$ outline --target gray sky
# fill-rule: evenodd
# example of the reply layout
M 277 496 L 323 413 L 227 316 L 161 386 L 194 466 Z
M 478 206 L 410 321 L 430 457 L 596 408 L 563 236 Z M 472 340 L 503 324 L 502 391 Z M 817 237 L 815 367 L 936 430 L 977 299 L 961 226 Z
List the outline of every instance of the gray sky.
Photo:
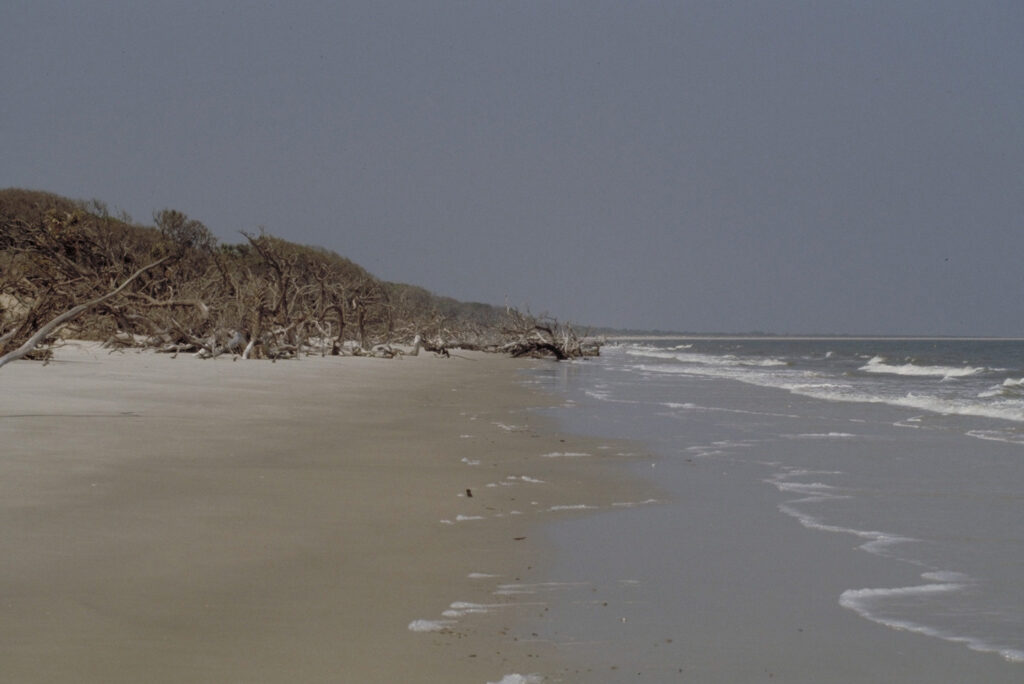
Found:
M 0 11 L 0 186 L 31 187 L 80 198 L 98 198 L 148 224 L 154 210 L 174 207 L 204 222 L 224 241 L 261 226 L 285 239 L 332 248 L 387 279 L 411 282 L 460 299 L 527 305 L 581 323 L 697 331 L 732 331 L 1024 335 L 1024 1 L 695 2 L 478 0 L 466 2 L 181 2 L 4 0 Z

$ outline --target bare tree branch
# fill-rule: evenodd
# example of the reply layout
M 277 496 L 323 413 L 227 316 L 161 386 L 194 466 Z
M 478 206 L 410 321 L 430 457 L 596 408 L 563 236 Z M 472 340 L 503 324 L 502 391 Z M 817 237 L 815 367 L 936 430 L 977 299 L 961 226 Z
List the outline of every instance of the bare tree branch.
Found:
M 109 292 L 82 304 L 76 306 L 52 319 L 41 327 L 24 343 L 16 349 L 0 357 L 0 367 L 23 357 L 31 352 L 36 346 L 56 329 L 97 305 L 118 295 L 130 284 L 145 272 L 169 260 L 172 256 L 166 256 L 137 270 L 117 287 Z

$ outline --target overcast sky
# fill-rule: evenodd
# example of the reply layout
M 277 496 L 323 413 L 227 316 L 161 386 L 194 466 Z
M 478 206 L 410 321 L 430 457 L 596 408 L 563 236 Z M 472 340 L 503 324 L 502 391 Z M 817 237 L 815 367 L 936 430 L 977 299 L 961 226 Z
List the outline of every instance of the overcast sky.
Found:
M 183 2 L 3 0 L 0 14 L 0 184 L 103 200 L 146 224 L 161 207 L 182 210 L 231 243 L 260 225 L 279 237 L 336 250 L 386 279 L 410 282 L 456 298 L 527 306 L 584 324 L 697 331 L 1024 335 L 1024 2 L 944 1 L 664 2 L 577 0 Z

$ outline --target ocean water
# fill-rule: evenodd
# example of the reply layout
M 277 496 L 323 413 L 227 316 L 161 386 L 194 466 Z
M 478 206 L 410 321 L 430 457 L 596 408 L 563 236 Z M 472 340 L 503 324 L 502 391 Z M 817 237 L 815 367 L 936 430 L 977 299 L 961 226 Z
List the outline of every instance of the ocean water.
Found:
M 564 619 L 537 627 L 550 639 L 624 660 L 623 671 L 666 682 L 677 669 L 701 681 L 753 678 L 765 664 L 806 672 L 806 659 L 828 652 L 838 668 L 855 644 L 832 643 L 860 639 L 863 653 L 850 657 L 849 678 L 855 682 L 866 657 L 886 664 L 885 648 L 896 633 L 945 647 L 952 656 L 1002 669 L 1001 677 L 1024 681 L 1024 341 L 1002 340 L 716 338 L 624 342 L 604 347 L 601 358 L 536 370 L 533 380 L 567 400 L 554 414 L 569 430 L 642 441 L 653 457 L 638 460 L 633 469 L 666 491 L 665 506 L 606 513 L 553 530 L 565 552 L 558 580 L 590 580 L 620 603 L 616 620 L 605 620 L 583 596 L 567 597 Z M 934 662 L 934 681 L 946 681 L 948 663 Z M 801 624 L 828 624 L 811 637 Z M 759 597 L 754 588 L 762 581 L 775 583 Z M 732 672 L 720 672 L 723 658 L 736 664 Z M 629 619 L 647 625 L 628 632 Z M 902 667 L 895 651 L 888 667 Z

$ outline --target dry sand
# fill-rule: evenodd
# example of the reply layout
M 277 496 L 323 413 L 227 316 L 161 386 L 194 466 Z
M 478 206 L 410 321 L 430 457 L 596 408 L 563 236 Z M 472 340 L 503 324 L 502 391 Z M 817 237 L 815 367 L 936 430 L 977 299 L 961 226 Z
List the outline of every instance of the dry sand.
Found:
M 453 359 L 306 358 L 287 362 L 208 361 L 138 352 L 110 353 L 90 345 L 71 344 L 50 365 L 20 361 L 0 371 L 0 678 L 4 682 L 489 682 L 511 673 L 559 673 L 559 652 L 521 632 L 520 618 L 541 616 L 547 607 L 535 598 L 493 595 L 501 583 L 541 581 L 550 553 L 542 531 L 543 522 L 582 513 L 553 507 L 646 499 L 651 493 L 622 477 L 608 444 L 556 433 L 528 408 L 551 400 L 515 382 L 526 362 L 461 352 Z M 442 615 L 455 602 L 502 606 L 449 618 Z M 414 620 L 449 620 L 442 632 L 413 632 L 408 627 Z M 551 452 L 589 452 L 583 469 L 580 459 L 543 457 Z

